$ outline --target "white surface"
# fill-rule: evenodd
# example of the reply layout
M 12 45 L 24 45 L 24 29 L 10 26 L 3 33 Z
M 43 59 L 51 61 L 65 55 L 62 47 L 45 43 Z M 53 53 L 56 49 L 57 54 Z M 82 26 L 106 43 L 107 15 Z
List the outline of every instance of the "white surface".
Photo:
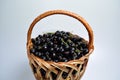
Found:
M 83 80 L 120 80 L 120 51 L 119 52 L 120 46 L 120 35 L 119 37 L 120 31 L 120 5 L 120 0 L 89 0 L 91 1 L 85 0 L 70 0 L 72 1 L 64 0 L 34 0 L 0 0 L 0 80 L 35 80 L 35 79 L 29 66 L 27 57 L 26 52 L 26 34 L 30 24 L 36 16 L 48 10 L 57 9 L 63 9 L 71 11 L 76 13 L 80 15 L 85 18 L 92 27 L 94 34 L 95 39 L 94 43 L 95 45 L 95 49 L 93 53 L 90 57 L 89 63 L 88 64 L 87 69 L 82 79 Z M 72 32 L 81 34 L 86 38 L 87 34 L 84 29 L 84 27 L 78 27 L 82 25 L 77 21 L 76 20 L 69 17 L 64 17 L 66 18 L 62 20 L 63 16 L 59 16 L 55 19 L 56 15 L 55 17 L 48 17 L 48 20 L 43 20 L 39 23 L 37 24 L 33 32 L 33 36 L 37 35 L 39 33 L 34 33 L 38 31 L 42 32 L 50 30 L 55 30 L 51 27 L 56 26 L 56 28 L 60 29 L 64 28 L 65 30 L 69 30 Z M 39 29 L 37 26 L 40 26 Z

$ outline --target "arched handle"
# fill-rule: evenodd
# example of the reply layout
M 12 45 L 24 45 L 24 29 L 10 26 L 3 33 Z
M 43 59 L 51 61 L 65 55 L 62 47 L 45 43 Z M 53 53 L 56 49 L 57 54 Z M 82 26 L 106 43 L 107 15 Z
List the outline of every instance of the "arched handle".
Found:
M 62 10 L 50 10 L 52 11 L 48 11 L 40 15 L 36 18 L 35 19 L 30 26 L 27 34 L 27 45 L 28 43 L 31 39 L 31 36 L 33 28 L 37 22 L 46 17 L 52 15 L 57 14 L 61 14 L 69 16 L 74 18 L 81 22 L 85 27 L 88 32 L 89 38 L 89 46 L 88 44 L 89 50 L 92 49 L 93 49 L 93 38 L 94 40 L 93 36 L 93 32 L 90 26 L 86 21 L 87 20 L 85 20 L 80 16 L 79 15 L 68 11 Z

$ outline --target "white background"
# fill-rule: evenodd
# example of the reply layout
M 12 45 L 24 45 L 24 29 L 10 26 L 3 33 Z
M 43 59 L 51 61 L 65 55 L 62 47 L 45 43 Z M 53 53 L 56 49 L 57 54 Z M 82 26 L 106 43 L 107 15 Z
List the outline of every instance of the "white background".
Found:
M 91 26 L 94 32 L 94 43 L 95 49 L 93 53 L 90 57 L 88 65 L 85 73 L 83 77 L 82 76 L 82 80 L 120 80 L 120 8 L 120 0 L 0 0 L 0 80 L 35 80 L 35 79 L 29 66 L 26 50 L 26 43 L 27 31 L 29 27 L 29 26 L 35 17 L 44 12 L 49 10 L 58 9 L 63 9 L 74 12 L 80 15 L 86 19 Z M 36 36 L 37 34 L 42 33 L 46 31 L 52 31 L 56 29 L 59 30 L 63 30 L 70 31 L 74 33 L 78 34 L 86 38 L 87 40 L 87 33 L 83 26 L 76 20 L 72 18 L 64 16 L 60 16 L 56 15 L 58 16 L 50 17 L 44 19 L 38 23 L 35 27 L 33 31 L 33 35 L 31 36 Z

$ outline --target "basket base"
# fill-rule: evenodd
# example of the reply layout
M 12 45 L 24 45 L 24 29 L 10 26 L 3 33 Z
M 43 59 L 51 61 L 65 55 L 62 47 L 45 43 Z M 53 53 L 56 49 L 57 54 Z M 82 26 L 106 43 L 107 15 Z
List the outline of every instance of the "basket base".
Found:
M 36 80 L 80 80 L 83 75 L 86 69 L 87 63 L 89 61 L 86 59 L 84 60 L 84 62 L 82 62 L 81 64 L 74 64 L 74 65 L 77 65 L 75 67 L 77 67 L 78 70 L 78 72 L 75 73 L 75 75 L 73 75 L 73 73 L 75 70 L 71 68 L 71 69 L 68 70 L 68 75 L 66 79 L 63 78 L 62 75 L 64 71 L 59 71 L 59 72 L 57 72 L 57 74 L 56 74 L 57 78 L 55 79 L 52 77 L 51 72 L 48 70 L 47 69 L 45 70 L 46 72 L 45 73 L 44 72 L 40 72 L 40 66 L 37 64 L 37 62 L 34 61 L 30 61 L 30 64 L 33 71 L 34 75 L 35 76 Z M 48 78 L 45 77 L 48 76 Z M 47 74 L 49 74 L 49 76 Z M 78 65 L 80 65 L 78 66 Z M 59 74 L 57 75 L 57 74 Z M 41 68 L 42 69 L 42 68 Z M 61 74 L 60 73 L 61 73 Z M 59 77 L 59 78 L 58 78 Z

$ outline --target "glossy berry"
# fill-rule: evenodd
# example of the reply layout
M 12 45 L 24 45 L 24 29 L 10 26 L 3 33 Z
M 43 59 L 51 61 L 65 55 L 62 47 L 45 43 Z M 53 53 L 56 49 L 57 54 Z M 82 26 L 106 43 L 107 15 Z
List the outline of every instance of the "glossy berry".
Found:
M 63 72 L 62 76 L 65 80 L 67 78 L 68 74 L 69 73 Z
M 34 55 L 39 56 L 39 52 L 35 52 Z
M 35 44 L 35 39 L 31 39 L 32 43 Z
M 44 44 L 43 47 L 44 50 L 47 50 L 48 48 L 46 44 Z
M 38 55 L 40 58 L 43 54 L 41 52 L 37 52 L 39 53 L 35 55 Z
M 31 48 L 30 51 L 30 53 L 35 53 L 36 50 L 33 48 Z

